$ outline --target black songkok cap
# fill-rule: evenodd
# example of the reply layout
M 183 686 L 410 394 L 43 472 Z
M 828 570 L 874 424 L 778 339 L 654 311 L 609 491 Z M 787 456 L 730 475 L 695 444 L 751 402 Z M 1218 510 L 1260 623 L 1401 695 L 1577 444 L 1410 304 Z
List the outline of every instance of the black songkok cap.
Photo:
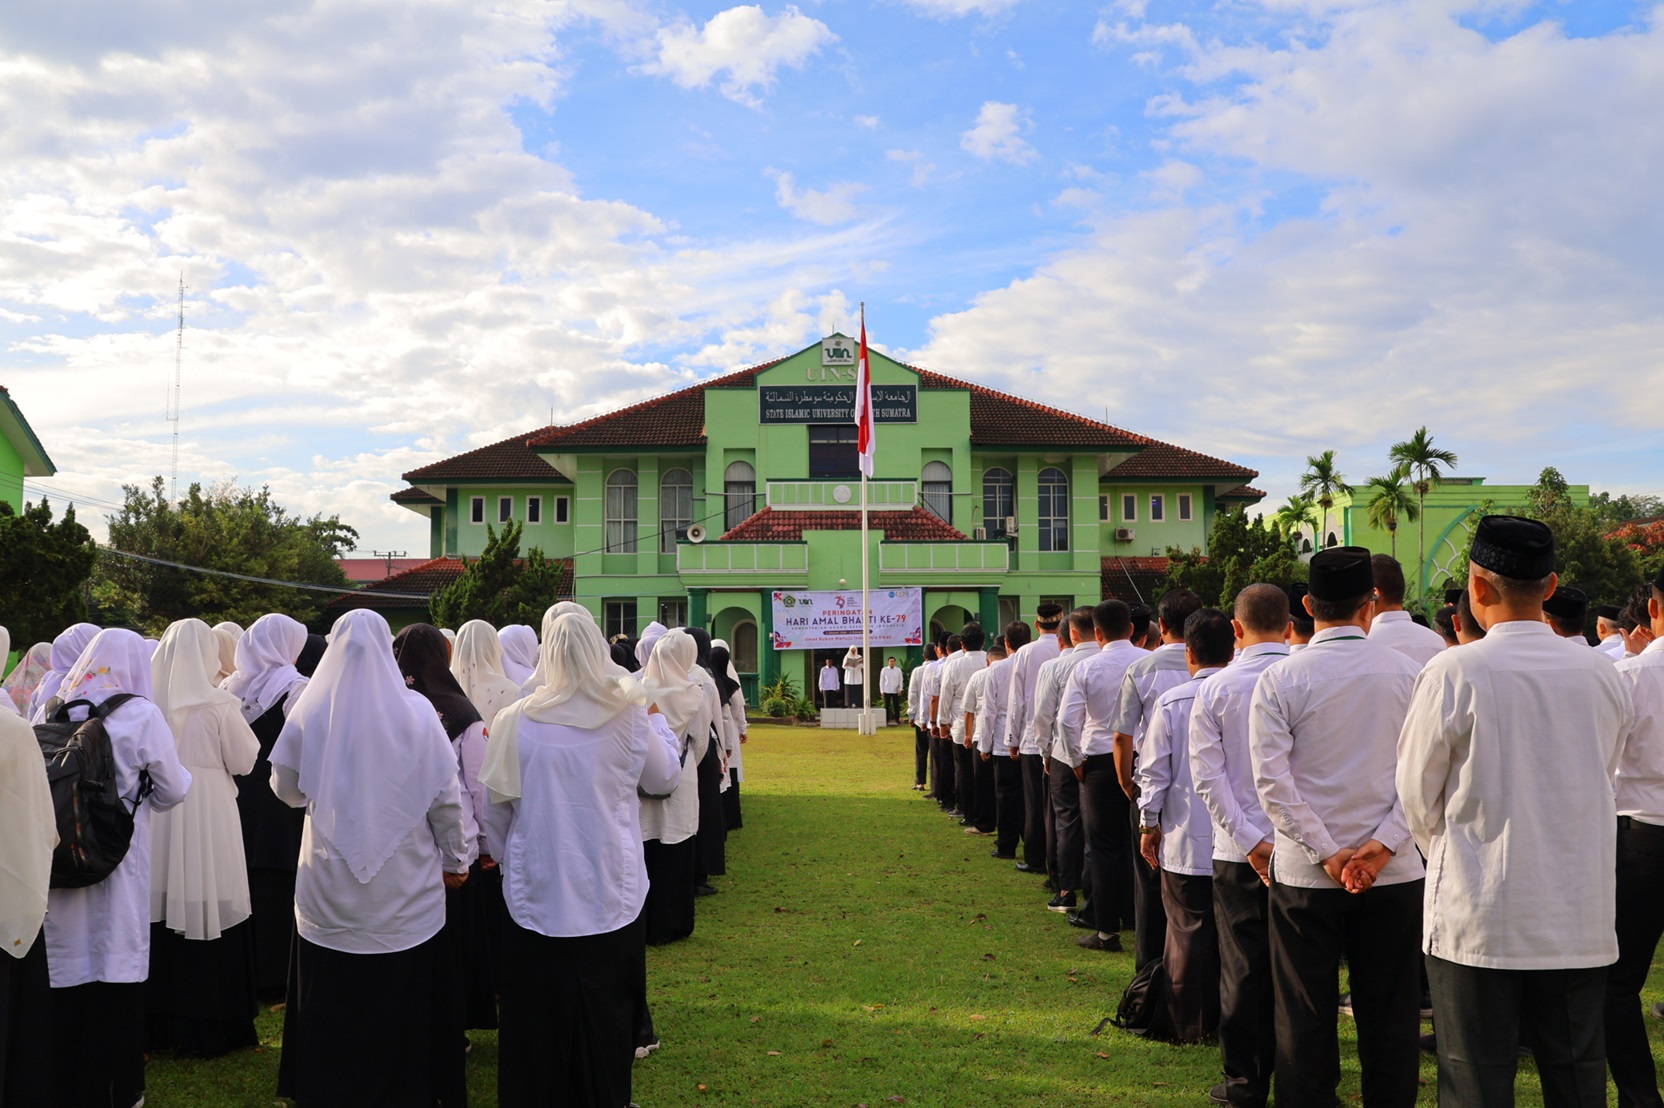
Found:
M 1476 529 L 1470 560 L 1483 568 L 1507 578 L 1524 581 L 1538 581 L 1554 572 L 1554 540 L 1551 530 L 1541 522 L 1520 517 L 1491 515 L 1483 518 Z
M 1664 567 L 1661 567 L 1658 573 L 1655 577 L 1652 583 L 1653 588 L 1664 593 Z
M 1036 610 L 1037 621 L 1044 622 L 1054 622 L 1060 620 L 1064 610 L 1061 604 L 1053 602 L 1039 604 Z
M 1462 596 L 1466 590 L 1459 588 L 1449 588 L 1444 591 L 1444 604 L 1453 606 L 1458 604 Z
M 1289 598 L 1291 617 L 1297 621 L 1302 620 L 1310 620 L 1310 616 L 1306 611 L 1302 601 L 1309 593 L 1309 588 L 1306 582 L 1296 581 L 1287 586 L 1286 590 Z
M 1543 602 L 1543 610 L 1554 618 L 1571 622 L 1582 623 L 1586 618 L 1588 607 L 1588 597 L 1583 590 L 1570 586 L 1562 586 L 1557 588 L 1553 594 Z
M 1371 551 L 1363 547 L 1347 546 L 1326 549 L 1313 556 L 1310 564 L 1309 591 L 1314 600 L 1345 601 L 1361 597 L 1373 591 L 1374 583 Z
M 1618 622 L 1622 615 L 1622 607 L 1614 605 L 1597 605 L 1596 610 L 1597 616 L 1610 622 Z

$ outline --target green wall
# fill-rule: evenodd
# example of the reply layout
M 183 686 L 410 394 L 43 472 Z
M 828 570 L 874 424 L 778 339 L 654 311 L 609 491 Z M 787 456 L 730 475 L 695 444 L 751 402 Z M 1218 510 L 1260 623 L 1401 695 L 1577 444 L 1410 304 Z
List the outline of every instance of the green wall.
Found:
M 0 499 L 11 504 L 15 511 L 21 512 L 26 498 L 23 491 L 24 465 L 22 457 L 4 434 L 0 434 Z

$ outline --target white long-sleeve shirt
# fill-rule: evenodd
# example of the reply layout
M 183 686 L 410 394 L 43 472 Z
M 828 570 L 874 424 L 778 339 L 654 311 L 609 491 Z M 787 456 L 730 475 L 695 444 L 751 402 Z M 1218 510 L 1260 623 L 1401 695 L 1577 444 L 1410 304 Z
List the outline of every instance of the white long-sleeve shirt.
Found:
M 948 728 L 955 741 L 963 741 L 964 719 L 964 696 L 966 687 L 972 675 L 986 667 L 987 661 L 985 651 L 963 650 L 950 658 L 944 665 L 938 703 L 937 726 Z
M 1272 838 L 1273 830 L 1256 794 L 1249 748 L 1250 704 L 1260 676 L 1270 666 L 1290 656 L 1286 644 L 1272 643 L 1249 646 L 1230 665 L 1199 686 L 1191 711 L 1189 739 L 1192 781 L 1197 794 L 1208 810 L 1213 822 L 1213 859 L 1231 862 L 1246 862 L 1248 852 Z
M 1009 705 L 1010 683 L 1009 678 L 1013 663 L 1011 658 L 1007 657 L 991 664 L 985 671 L 984 685 L 976 721 L 976 746 L 981 752 L 997 757 L 1010 757 L 1010 750 L 1005 743 Z
M 666 799 L 641 798 L 640 824 L 643 841 L 657 840 L 666 845 L 674 845 L 692 837 L 698 831 L 699 807 L 697 768 L 708 748 L 719 707 L 713 682 L 711 683 L 699 708 L 677 739 L 679 751 L 685 737 L 688 746 L 678 782 Z
M 935 725 L 932 703 L 939 695 L 943 667 L 948 659 L 939 656 L 935 661 L 925 663 L 919 686 L 917 711 L 913 718 L 917 722 L 928 729 Z
M 1138 784 L 1141 825 L 1161 827 L 1162 837 L 1157 851 L 1162 869 L 1190 876 L 1212 876 L 1213 832 L 1210 814 L 1194 789 L 1190 769 L 1189 746 L 1190 721 L 1197 693 L 1222 669 L 1200 669 L 1192 680 L 1162 693 L 1151 712 L 1140 747 L 1135 780 Z
M 842 687 L 842 679 L 840 671 L 836 668 L 829 665 L 822 668 L 819 672 L 818 688 L 822 691 L 836 691 Z
M 986 690 L 989 670 L 985 668 L 972 674 L 966 685 L 963 701 L 963 713 L 958 721 L 958 727 L 955 733 L 956 741 L 962 743 L 967 733 L 965 717 L 969 716 L 976 726 L 972 735 L 973 748 L 980 749 L 982 737 L 981 732 L 982 714 L 984 710 Z
M 1397 782 L 1406 816 L 1428 860 L 1423 946 L 1428 954 L 1463 965 L 1514 971 L 1608 966 L 1618 955 L 1614 929 L 1615 808 L 1612 782 L 1634 714 L 1624 683 L 1611 661 L 1577 640 L 1562 640 L 1544 622 L 1512 621 L 1492 625 L 1483 640 L 1446 652 L 1422 670 L 1400 738 Z
M 1343 625 L 1318 631 L 1307 649 L 1267 668 L 1257 683 L 1251 707 L 1249 743 L 1258 797 L 1275 830 L 1273 870 L 1277 882 L 1309 888 L 1339 888 L 1320 864 L 1343 848 L 1356 849 L 1374 838 L 1396 854 L 1375 879 L 1377 886 L 1408 882 L 1424 877 L 1421 861 L 1409 846 L 1410 834 L 1395 782 L 1399 736 L 1419 665 L 1396 650 L 1368 640 L 1359 628 Z
M 907 718 L 917 727 L 922 723 L 922 710 L 920 706 L 920 699 L 927 672 L 936 662 L 926 661 L 913 668 L 908 677 L 906 711 Z
M 1161 695 L 1170 689 L 1190 680 L 1184 643 L 1172 643 L 1163 645 L 1135 660 L 1128 668 L 1122 683 L 1118 705 L 1111 721 L 1113 731 L 1133 737 L 1135 741 L 1141 739 L 1148 715 Z
M 1071 742 L 1078 746 L 1078 732 L 1072 736 L 1066 735 L 1062 715 L 1063 700 L 1074 669 L 1100 652 L 1101 646 L 1094 640 L 1087 640 L 1076 644 L 1043 666 L 1037 681 L 1035 723 L 1042 753 L 1049 759 L 1056 759 L 1069 764 Z
M 1596 650 L 1604 654 L 1615 662 L 1624 660 L 1628 656 L 1626 644 L 1621 634 L 1613 634 L 1602 640 L 1595 646 Z
M 1664 639 L 1653 641 L 1641 654 L 1619 661 L 1615 667 L 1630 695 L 1634 711 L 1634 723 L 1624 740 L 1615 780 L 1616 813 L 1650 824 L 1664 826 Z
M 885 665 L 880 671 L 879 693 L 886 695 L 893 695 L 901 693 L 903 689 L 904 676 L 901 667 Z
M 1150 656 L 1147 652 L 1124 639 L 1110 642 L 1075 666 L 1069 676 L 1059 712 L 1059 728 L 1064 761 L 1075 767 L 1081 766 L 1086 757 L 1113 753 L 1114 721 L 1119 706 L 1122 687 L 1129 668 L 1135 663 Z
M 1042 741 L 1034 726 L 1035 704 L 1040 670 L 1044 664 L 1059 656 L 1061 649 L 1057 633 L 1042 635 L 1020 648 L 1011 660 L 1006 725 L 1005 746 L 1018 748 L 1021 754 L 1036 755 L 1042 753 Z
M 1415 623 L 1410 613 L 1401 609 L 1376 613 L 1370 628 L 1369 639 L 1397 650 L 1422 666 L 1446 650 L 1448 645 L 1436 631 Z

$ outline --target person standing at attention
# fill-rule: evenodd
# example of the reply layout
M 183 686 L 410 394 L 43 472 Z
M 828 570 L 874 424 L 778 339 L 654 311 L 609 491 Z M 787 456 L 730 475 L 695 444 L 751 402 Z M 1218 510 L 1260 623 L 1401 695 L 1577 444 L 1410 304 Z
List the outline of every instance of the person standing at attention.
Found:
M 1047 873 L 1047 829 L 1050 823 L 1048 777 L 1045 771 L 1045 760 L 1034 724 L 1035 697 L 1041 666 L 1058 656 L 1061 650 L 1058 632 L 1063 613 L 1061 605 L 1049 602 L 1039 605 L 1034 626 L 1036 637 L 1017 651 L 1012 660 L 1005 743 L 1020 766 L 1024 816 L 1022 832 L 1023 859 L 1014 866 L 1021 873 Z
M 1406 586 L 1402 566 L 1391 555 L 1377 554 L 1371 558 L 1376 590 L 1376 611 L 1369 630 L 1369 640 L 1394 648 L 1422 666 L 1444 651 L 1448 645 L 1437 631 L 1414 622 L 1409 612 L 1404 609 Z
M 841 689 L 841 676 L 831 657 L 829 656 L 819 674 L 818 687 L 821 697 L 823 710 L 833 707 L 835 695 L 840 704 L 842 704 Z
M 858 647 L 852 646 L 847 650 L 842 662 L 842 669 L 844 706 L 848 708 L 865 708 L 865 679 L 864 660 Z
M 915 732 L 915 777 L 913 791 L 926 792 L 931 759 L 931 737 L 923 724 L 923 709 L 921 705 L 929 674 L 935 665 L 936 651 L 933 643 L 926 643 L 923 648 L 923 661 L 911 671 L 908 678 L 907 693 L 907 717 Z
M 880 674 L 880 692 L 883 698 L 887 723 L 894 724 L 899 721 L 901 700 L 904 686 L 904 676 L 896 658 L 890 655 Z

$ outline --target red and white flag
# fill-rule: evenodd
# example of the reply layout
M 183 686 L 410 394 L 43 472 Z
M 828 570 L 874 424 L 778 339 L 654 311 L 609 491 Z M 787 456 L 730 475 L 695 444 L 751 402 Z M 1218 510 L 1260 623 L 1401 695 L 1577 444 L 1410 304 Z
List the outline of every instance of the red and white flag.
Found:
M 858 462 L 861 472 L 869 479 L 874 476 L 875 440 L 867 339 L 862 305 L 860 343 L 855 403 L 855 422 L 858 428 Z

